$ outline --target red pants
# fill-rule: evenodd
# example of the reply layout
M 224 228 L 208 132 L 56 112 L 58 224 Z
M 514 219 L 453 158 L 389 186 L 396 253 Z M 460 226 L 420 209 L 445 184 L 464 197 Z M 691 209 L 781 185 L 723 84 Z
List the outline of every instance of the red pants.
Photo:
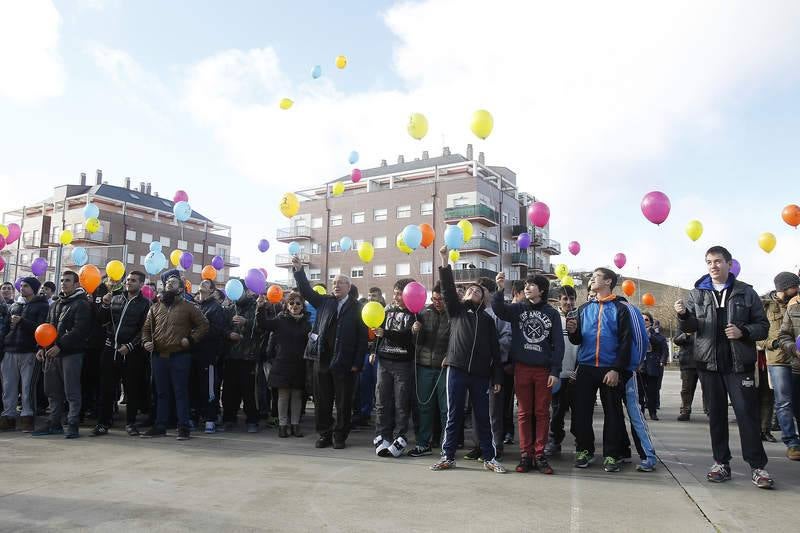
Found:
M 523 456 L 533 457 L 543 455 L 548 436 L 550 419 L 551 390 L 547 386 L 547 381 L 550 373 L 548 368 L 531 366 L 516 362 L 514 369 L 514 385 L 518 403 L 518 424 L 520 451 Z M 535 415 L 536 426 L 535 430 L 535 443 L 531 443 L 533 434 L 531 424 L 531 415 Z

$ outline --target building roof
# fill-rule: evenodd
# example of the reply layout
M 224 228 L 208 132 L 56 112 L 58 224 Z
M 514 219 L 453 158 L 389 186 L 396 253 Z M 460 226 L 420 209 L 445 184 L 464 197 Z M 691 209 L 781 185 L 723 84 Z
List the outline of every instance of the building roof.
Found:
M 361 169 L 363 179 L 367 178 L 384 175 L 411 171 L 420 169 L 429 168 L 434 166 L 451 164 L 470 161 L 462 155 L 458 154 L 451 154 L 451 155 L 432 157 L 425 159 L 420 159 L 394 164 L 366 169 Z M 330 184 L 343 180 L 350 180 L 350 174 L 327 182 Z
M 162 211 L 171 214 L 173 211 L 174 202 L 170 199 L 168 199 L 146 194 L 136 189 L 129 189 L 122 187 L 106 184 L 92 186 L 88 191 L 89 194 L 124 202 Z M 208 222 L 213 222 L 193 209 L 192 216 L 193 218 Z

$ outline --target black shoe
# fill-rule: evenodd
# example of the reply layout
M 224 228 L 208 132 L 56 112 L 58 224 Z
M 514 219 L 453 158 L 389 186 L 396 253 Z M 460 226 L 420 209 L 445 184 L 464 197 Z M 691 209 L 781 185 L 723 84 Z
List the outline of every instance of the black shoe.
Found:
M 658 421 L 659 419 L 656 413 L 657 412 L 651 412 L 650 415 L 650 419 L 654 421 Z
M 761 440 L 767 442 L 776 443 L 777 439 L 768 431 L 761 433 Z
M 299 425 L 300 424 L 294 424 L 292 425 L 291 426 L 291 434 L 295 437 L 300 438 L 304 437 L 304 435 Z
M 180 441 L 189 440 L 190 438 L 190 429 L 187 427 L 182 427 L 178 428 L 178 434 L 176 438 L 176 440 Z
M 315 448 L 326 448 L 331 446 L 332 445 L 332 441 L 331 437 L 325 436 L 320 436 L 315 443 Z
M 285 425 L 280 425 L 282 426 L 279 426 L 278 436 L 281 438 L 288 438 L 289 436 L 289 427 Z
M 108 428 L 105 426 L 101 424 L 97 424 L 92 430 L 89 434 L 90 437 L 94 437 L 106 435 L 108 432 Z
M 132 437 L 139 436 L 140 436 L 140 432 L 138 428 L 135 424 L 130 424 L 126 426 L 126 431 L 128 435 Z
M 333 443 L 333 448 L 336 449 L 343 449 L 347 446 L 345 440 L 334 440 Z
M 688 413 L 681 413 L 677 418 L 678 421 L 689 421 L 690 419 L 690 414 Z
M 464 455 L 464 459 L 467 460 L 481 460 L 482 458 L 482 452 L 480 448 L 474 448 Z
M 161 437 L 166 436 L 166 430 L 154 425 L 145 432 L 140 435 L 141 438 L 148 438 Z
M 68 428 L 64 436 L 65 439 L 76 439 L 80 437 L 78 424 L 68 424 Z

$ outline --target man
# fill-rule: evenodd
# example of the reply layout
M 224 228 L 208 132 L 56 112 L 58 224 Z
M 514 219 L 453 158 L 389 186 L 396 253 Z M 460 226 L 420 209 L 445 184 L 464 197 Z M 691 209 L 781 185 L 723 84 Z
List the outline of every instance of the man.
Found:
M 590 293 L 594 293 L 594 298 L 580 306 L 576 317 L 568 319 L 566 323 L 570 342 L 578 346 L 573 423 L 576 439 L 575 468 L 587 468 L 593 460 L 595 448 L 592 422 L 595 399 L 599 388 L 604 414 L 603 442 L 604 468 L 605 472 L 620 472 L 625 429 L 622 407 L 623 385 L 627 381 L 623 375 L 629 368 L 632 344 L 631 319 L 627 305 L 612 293 L 618 279 L 617 274 L 606 268 L 594 269 L 590 282 Z
M 489 413 L 489 394 L 501 392 L 502 373 L 496 327 L 493 319 L 484 310 L 484 289 L 477 283 L 469 284 L 464 293 L 463 300 L 459 300 L 452 269 L 448 262 L 447 246 L 443 246 L 440 250 L 442 265 L 439 269 L 440 280 L 447 311 L 451 322 L 451 333 L 445 360 L 448 401 L 448 413 L 441 459 L 429 468 L 436 471 L 454 468 L 459 429 L 462 425 L 467 391 L 475 413 L 484 467 L 496 473 L 506 473 L 505 467 L 496 459 L 496 451 L 493 443 Z
M 549 289 L 549 281 L 542 275 L 527 276 L 525 290 L 526 301 L 515 304 L 505 304 L 504 297 L 505 274 L 501 271 L 495 279 L 500 290 L 495 294 L 492 304 L 493 310 L 498 317 L 511 323 L 512 329 L 511 356 L 514 362 L 514 388 L 518 403 L 518 428 L 520 443 L 520 462 L 516 468 L 516 472 L 525 473 L 536 467 L 544 474 L 553 475 L 553 470 L 544 454 L 549 432 L 551 391 L 560 375 L 564 353 L 564 341 L 559 314 L 546 300 Z M 535 443 L 531 438 L 534 433 L 532 421 L 535 416 Z
M 784 351 L 793 355 L 792 362 L 792 394 L 794 399 L 793 408 L 796 426 L 800 429 L 800 348 L 797 344 L 797 338 L 800 337 L 800 294 L 791 299 L 788 303 L 781 326 L 779 338 L 779 345 Z
M 694 358 L 694 339 L 691 334 L 681 333 L 673 339 L 673 343 L 679 347 L 678 357 L 681 375 L 681 404 L 680 413 L 677 419 L 679 421 L 690 421 L 691 409 L 695 392 L 698 382 L 698 375 L 696 365 Z M 704 413 L 707 413 L 705 400 L 701 395 Z
M 644 322 L 649 341 L 645 358 L 642 367 L 644 382 L 643 392 L 646 397 L 646 405 L 651 420 L 658 421 L 657 410 L 660 404 L 660 385 L 667 359 L 669 355 L 666 340 L 661 334 L 656 331 L 652 314 L 648 312 L 643 312 Z M 640 392 L 640 399 L 643 393 Z
M 202 280 L 197 297 L 201 310 L 209 324 L 209 331 L 200 341 L 196 347 L 192 363 L 190 389 L 191 399 L 190 403 L 199 421 L 205 420 L 204 433 L 211 434 L 216 433 L 216 420 L 219 409 L 218 384 L 219 380 L 217 374 L 220 367 L 219 363 L 224 351 L 224 345 L 229 335 L 228 326 L 229 322 L 218 298 L 218 290 L 213 280 Z
M 323 296 L 313 291 L 307 279 L 299 258 L 295 256 L 292 260 L 294 275 L 298 289 L 304 298 L 318 310 L 314 329 L 317 333 L 315 350 L 318 355 L 313 367 L 316 428 L 320 436 L 314 445 L 319 449 L 333 445 L 334 449 L 344 449 L 350 429 L 351 405 L 356 376 L 360 371 L 367 348 L 367 329 L 361 318 L 361 307 L 350 294 L 351 283 L 347 276 L 337 275 L 333 281 L 332 294 Z M 336 406 L 336 421 L 332 415 L 334 402 Z
M 705 257 L 708 273 L 697 281 L 686 302 L 680 299 L 674 303 L 681 331 L 695 334 L 695 358 L 699 376 L 708 408 L 710 432 L 715 463 L 707 474 L 708 481 L 718 483 L 731 479 L 731 454 L 728 443 L 728 398 L 733 406 L 739 430 L 743 457 L 750 464 L 752 481 L 758 488 L 773 488 L 774 482 L 765 468 L 767 459 L 760 437 L 759 403 L 754 374 L 757 356 L 755 342 L 767 337 L 769 326 L 761 301 L 752 287 L 738 280 L 730 272 L 733 257 L 723 246 L 714 246 L 707 251 Z
M 137 411 L 147 409 L 145 392 L 148 385 L 146 370 L 149 360 L 143 347 L 141 334 L 151 303 L 142 295 L 141 290 L 146 278 L 145 274 L 139 271 L 131 271 L 125 279 L 125 291 L 120 294 L 105 293 L 101 301 L 100 320 L 105 326 L 106 332 L 104 349 L 100 357 L 100 387 L 97 404 L 98 423 L 89 435 L 94 437 L 106 435 L 113 422 L 114 406 L 118 397 L 118 386 L 122 378 L 126 399 L 126 431 L 129 436 L 140 436 L 136 421 Z
M 14 285 L 10 282 L 3 282 L 0 286 L 0 300 L 9 305 L 13 304 L 15 300 L 15 289 Z
M 562 369 L 559 376 L 560 386 L 552 396 L 552 416 L 550 424 L 548 444 L 545 448 L 545 456 L 550 456 L 561 452 L 561 444 L 565 436 L 564 422 L 567 411 L 574 412 L 574 392 L 576 375 L 577 347 L 569 342 L 564 342 L 564 356 L 562 362 Z M 570 286 L 563 286 L 558 289 L 559 307 L 559 312 L 563 335 L 566 339 L 567 335 L 566 324 L 566 319 L 575 308 L 577 295 L 575 289 Z M 574 433 L 571 427 L 570 433 Z
M 795 357 L 791 347 L 787 345 L 786 350 L 780 343 L 781 328 L 788 303 L 797 296 L 800 284 L 800 277 L 790 272 L 781 272 L 774 279 L 775 291 L 770 294 L 765 306 L 765 312 L 770 323 L 769 332 L 765 343 L 767 368 L 774 395 L 774 408 L 781 429 L 782 439 L 787 448 L 787 457 L 791 460 L 800 461 L 800 439 L 795 423 L 793 406 L 800 398 L 794 398 L 792 394 L 792 361 Z
M 517 422 L 514 412 L 515 401 L 514 382 L 514 366 L 513 361 L 510 357 L 503 369 L 504 371 L 502 388 L 504 392 L 503 426 L 505 435 L 503 441 L 504 445 L 513 444 L 513 439 Z M 511 303 L 522 303 L 525 299 L 524 289 L 525 287 L 525 280 L 513 280 L 511 288 L 512 298 Z
M 48 422 L 34 431 L 32 436 L 44 436 L 64 433 L 61 421 L 65 400 L 69 406 L 67 417 L 68 429 L 64 438 L 74 439 L 79 437 L 79 421 L 81 405 L 81 368 L 91 329 L 92 311 L 84 289 L 79 286 L 77 273 L 67 270 L 62 273 L 60 280 L 61 292 L 51 307 L 47 321 L 57 328 L 58 336 L 53 346 L 40 348 L 36 355 L 37 360 L 44 362 L 44 388 L 49 401 L 50 414 Z
M 51 281 L 46 281 L 41 285 L 40 291 L 44 295 L 48 302 L 48 303 L 52 303 L 54 295 L 55 295 L 56 289 L 55 283 Z
M 157 411 L 155 424 L 140 436 L 146 438 L 165 436 L 170 409 L 170 389 L 174 393 L 178 430 L 177 440 L 188 440 L 190 436 L 189 376 L 191 364 L 191 350 L 203 337 L 207 332 L 209 327 L 208 322 L 197 306 L 185 300 L 183 296 L 185 286 L 178 270 L 173 269 L 163 273 L 161 277 L 164 288 L 160 300 L 150 306 L 142 331 L 142 340 L 145 350 L 151 353 L 151 365 L 157 393 Z

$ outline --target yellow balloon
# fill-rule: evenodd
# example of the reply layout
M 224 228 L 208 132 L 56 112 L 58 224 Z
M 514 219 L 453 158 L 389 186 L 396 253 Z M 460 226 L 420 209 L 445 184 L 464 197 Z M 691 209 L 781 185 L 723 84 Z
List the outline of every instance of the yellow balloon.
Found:
M 383 324 L 385 317 L 385 311 L 381 304 L 373 301 L 364 305 L 361 314 L 363 322 L 370 328 L 375 328 L 379 327 Z
M 472 132 L 478 137 L 485 140 L 491 133 L 493 129 L 493 117 L 487 110 L 478 110 L 473 113 L 471 128 Z
M 121 280 L 124 275 L 125 271 L 124 265 L 121 261 L 117 260 L 113 260 L 108 262 L 105 269 L 107 275 L 111 281 L 117 281 Z
M 100 224 L 98 218 L 90 218 L 86 220 L 85 227 L 86 231 L 91 234 L 97 232 L 100 228 Z
M 0 224 L 0 236 L 1 234 L 3 238 L 7 238 L 9 234 L 9 232 L 8 227 L 2 224 Z
M 282 100 L 281 98 L 279 105 L 282 110 L 286 110 L 290 109 L 293 105 L 294 101 L 288 98 L 283 98 Z
M 337 182 L 333 184 L 332 189 L 332 194 L 337 197 L 343 194 L 345 190 L 345 186 L 343 182 Z
M 569 273 L 569 271 L 567 265 L 563 264 L 558 264 L 555 268 L 555 275 L 556 275 L 558 279 L 563 280 Z
M 342 55 L 340 55 L 336 57 L 335 62 L 336 67 L 340 69 L 344 69 L 347 65 L 347 60 L 346 56 Z
M 449 253 L 449 261 L 452 263 L 456 263 L 460 258 L 460 252 L 457 250 L 450 250 Z
M 299 210 L 299 201 L 297 197 L 294 193 L 289 192 L 283 195 L 280 204 L 280 210 L 283 215 L 288 218 L 291 218 L 296 215 Z
M 69 245 L 73 240 L 73 235 L 72 231 L 68 230 L 63 230 L 60 235 L 59 241 L 60 240 L 61 245 Z
M 374 256 L 374 248 L 372 244 L 368 242 L 363 242 L 359 244 L 357 252 L 360 258 L 363 262 L 367 263 L 371 262 Z
M 766 252 L 769 253 L 776 247 L 777 241 L 775 235 L 769 232 L 765 232 L 760 235 L 758 241 L 759 247 Z
M 178 249 L 174 250 L 170 253 L 170 262 L 171 262 L 173 266 L 178 266 L 180 262 L 180 259 L 183 253 L 181 250 Z
M 316 285 L 313 289 L 315 292 L 321 295 L 326 295 L 327 293 L 326 288 L 320 285 Z
M 703 227 L 702 223 L 698 220 L 691 220 L 687 225 L 685 229 L 686 235 L 693 241 L 697 241 L 701 236 L 703 232 Z
M 397 235 L 396 240 L 396 246 L 401 252 L 408 254 L 410 254 L 414 251 L 407 245 L 406 245 L 402 238 L 402 233 Z
M 561 285 L 563 286 L 567 286 L 574 287 L 575 283 L 573 278 L 571 276 L 567 275 L 562 278 L 561 279 Z
M 472 238 L 474 230 L 472 224 L 467 220 L 460 220 L 456 225 L 461 228 L 463 233 L 463 237 L 464 243 L 468 242 Z
M 428 131 L 428 120 L 422 113 L 412 113 L 407 128 L 409 135 L 416 140 L 420 140 L 425 137 Z

